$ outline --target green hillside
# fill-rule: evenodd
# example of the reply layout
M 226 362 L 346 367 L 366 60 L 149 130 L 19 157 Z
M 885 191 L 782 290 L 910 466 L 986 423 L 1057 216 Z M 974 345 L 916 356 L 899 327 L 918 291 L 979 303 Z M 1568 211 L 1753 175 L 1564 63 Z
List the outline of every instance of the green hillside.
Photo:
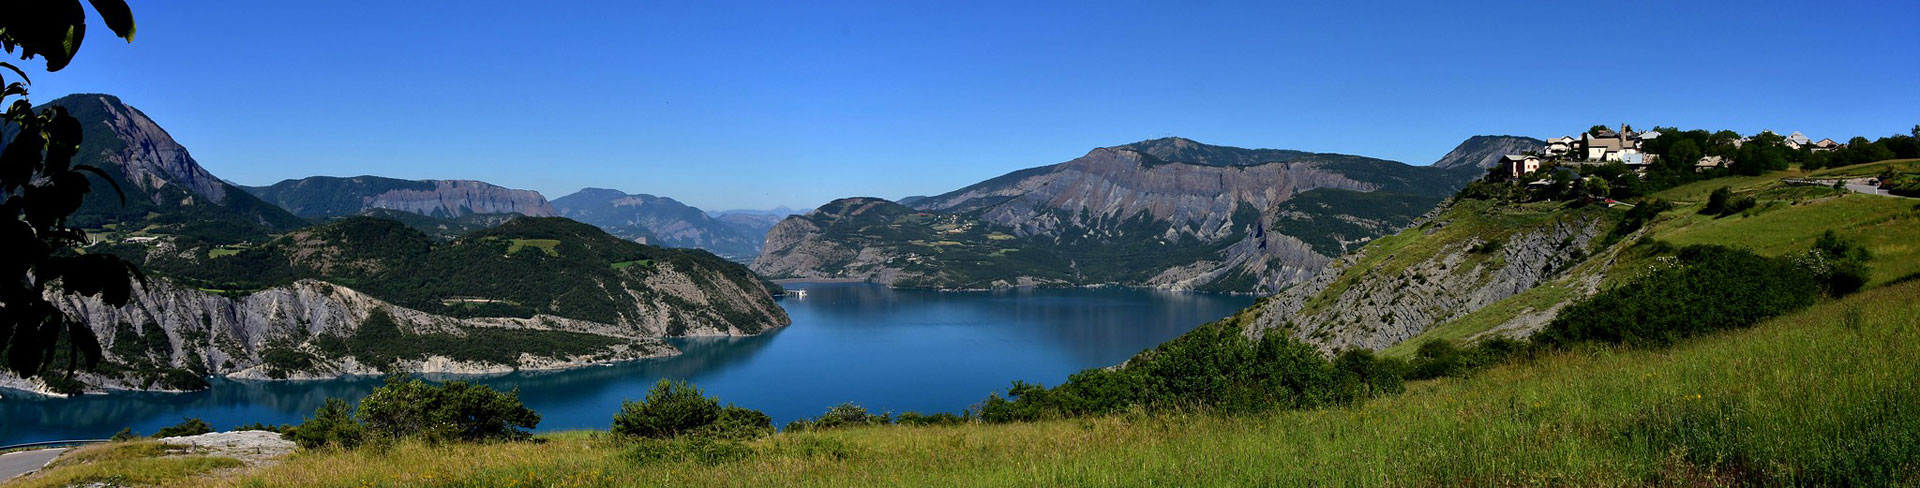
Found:
M 608 323 L 643 322 L 640 302 L 619 289 L 623 286 L 644 297 L 672 298 L 653 290 L 643 282 L 663 266 L 694 276 L 695 285 L 710 293 L 726 293 L 723 285 L 707 280 L 723 280 L 752 291 L 761 281 L 743 266 L 702 251 L 653 247 L 614 237 L 597 228 L 562 218 L 518 218 L 444 242 L 397 221 L 367 217 L 349 217 L 283 234 L 259 245 L 216 248 L 208 253 L 163 253 L 132 243 L 94 246 L 96 252 L 114 252 L 143 263 L 142 269 L 211 290 L 241 294 L 302 279 L 317 279 L 342 285 L 409 308 L 457 317 L 530 316 L 544 314 Z M 762 322 L 725 301 L 712 304 L 712 309 L 729 323 L 756 331 Z M 689 310 L 709 307 L 684 304 Z
M 1671 248 L 1697 244 L 1721 245 L 1747 249 L 1764 256 L 1782 256 L 1807 249 L 1820 236 L 1830 230 L 1841 238 L 1861 244 L 1871 254 L 1868 287 L 1920 276 L 1920 222 L 1920 200 L 1853 193 L 1828 187 L 1790 184 L 1789 179 L 1829 177 L 1838 174 L 1877 174 L 1893 162 L 1812 172 L 1784 171 L 1763 175 L 1719 178 L 1692 183 L 1654 193 L 1649 197 L 1673 203 L 1673 207 L 1651 218 L 1638 239 L 1620 241 L 1577 266 L 1565 278 L 1529 290 L 1436 327 L 1385 351 L 1389 355 L 1409 357 L 1417 346 L 1435 338 L 1456 341 L 1475 336 L 1526 311 L 1541 310 L 1577 297 L 1573 290 L 1577 281 L 1603 275 L 1602 287 L 1621 285 L 1664 254 L 1655 247 Z M 1368 259 L 1386 255 L 1386 261 L 1371 266 L 1357 266 L 1344 272 L 1340 279 L 1349 279 L 1370 269 L 1405 265 L 1425 258 L 1417 254 L 1393 251 L 1399 246 L 1413 245 L 1434 248 L 1465 239 L 1488 236 L 1466 232 L 1426 234 L 1420 229 L 1412 229 L 1368 245 Z M 1727 187 L 1733 198 L 1753 197 L 1754 208 L 1727 216 L 1702 213 L 1712 191 Z M 1541 215 L 1604 211 L 1619 220 L 1629 209 L 1565 209 L 1561 203 L 1544 202 L 1503 209 L 1528 208 Z M 1469 221 L 1483 220 L 1487 210 L 1484 202 L 1462 201 L 1446 215 Z M 1502 227 L 1492 227 L 1484 231 L 1498 233 Z M 1337 286 L 1322 293 L 1338 293 Z

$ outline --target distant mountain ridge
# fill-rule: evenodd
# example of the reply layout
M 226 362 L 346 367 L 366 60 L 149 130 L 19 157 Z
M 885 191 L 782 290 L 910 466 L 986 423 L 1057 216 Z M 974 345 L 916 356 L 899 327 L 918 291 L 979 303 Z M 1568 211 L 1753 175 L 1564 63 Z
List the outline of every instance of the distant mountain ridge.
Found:
M 715 217 L 709 213 L 670 198 L 644 194 L 628 194 L 619 190 L 599 188 L 585 188 L 577 192 L 554 200 L 559 215 L 600 227 L 617 236 L 663 246 L 703 248 L 724 256 L 742 260 L 757 256 L 766 231 L 773 225 L 764 217 L 749 215 Z
M 277 204 L 299 216 L 309 218 L 354 215 L 369 209 L 386 209 L 406 211 L 428 216 L 452 218 L 475 214 L 518 214 L 537 217 L 559 216 L 559 212 L 537 191 L 512 189 L 484 182 L 468 180 L 408 180 L 364 175 L 352 177 L 319 176 L 285 180 L 270 186 L 242 188 L 264 200 Z
M 1020 170 L 940 195 L 902 199 L 913 213 L 884 222 L 869 218 L 850 228 L 842 210 L 853 204 L 873 211 L 887 207 L 874 199 L 836 202 L 808 214 L 787 219 L 771 230 L 753 269 L 774 277 L 855 278 L 905 286 L 977 288 L 1034 283 L 1061 284 L 1118 284 L 1227 291 L 1272 291 L 1307 279 L 1332 258 L 1375 237 L 1398 229 L 1483 172 L 1479 169 L 1421 166 L 1351 155 L 1209 145 L 1182 138 L 1164 138 L 1091 150 L 1085 155 L 1063 163 Z M 979 239 L 946 239 L 948 235 Z

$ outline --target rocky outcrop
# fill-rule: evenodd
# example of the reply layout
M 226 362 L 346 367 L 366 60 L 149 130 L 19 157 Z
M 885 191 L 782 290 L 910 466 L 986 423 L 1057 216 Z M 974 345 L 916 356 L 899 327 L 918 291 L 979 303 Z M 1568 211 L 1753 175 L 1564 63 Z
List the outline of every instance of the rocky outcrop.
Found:
M 725 300 L 748 307 L 745 290 L 706 292 L 692 285 L 684 273 L 655 273 L 653 293 L 631 293 L 651 314 L 646 321 L 612 324 L 541 315 L 528 318 L 454 318 L 401 307 L 341 286 L 309 279 L 231 299 L 159 279 L 137 287 L 132 301 L 124 307 L 109 307 L 97 298 L 50 294 L 60 309 L 90 326 L 107 352 L 106 363 L 119 366 L 80 376 L 88 385 L 110 389 L 166 389 L 124 366 L 138 361 L 121 355 L 130 350 L 120 343 L 164 344 L 159 366 L 244 379 L 315 379 L 351 375 L 381 374 L 382 369 L 347 357 L 329 357 L 323 345 L 324 338 L 353 337 L 376 313 L 388 318 L 405 335 L 467 336 L 484 329 L 577 333 L 616 339 L 604 346 L 557 356 L 523 352 L 511 363 L 457 358 L 439 354 L 402 358 L 387 369 L 421 373 L 454 374 L 491 374 L 522 370 L 550 370 L 677 354 L 675 349 L 661 340 L 667 336 L 746 335 L 766 330 L 758 326 L 719 323 L 695 314 L 677 313 L 690 307 L 671 305 L 662 295 L 693 303 L 693 308 Z M 277 368 L 265 357 L 275 348 L 312 358 L 311 366 L 292 370 Z M 8 376 L 1 384 L 32 390 L 30 383 Z M 507 343 L 486 346 L 511 352 L 522 345 Z
M 1260 303 L 1258 317 L 1247 325 L 1248 334 L 1256 337 L 1268 333 L 1289 333 L 1327 352 L 1356 348 L 1380 349 L 1396 345 L 1437 326 L 1548 283 L 1568 278 L 1568 273 L 1596 253 L 1596 241 L 1612 225 L 1609 220 L 1591 215 L 1558 216 L 1524 228 L 1453 233 L 1449 227 L 1459 215 L 1444 206 L 1412 229 L 1394 239 L 1414 241 L 1370 246 L 1331 262 L 1310 281 L 1284 291 Z M 1494 327 L 1507 335 L 1524 336 L 1551 319 L 1551 310 L 1529 310 L 1516 320 L 1523 322 Z M 1575 285 L 1577 294 L 1591 293 L 1599 276 L 1591 276 Z
M 861 280 L 890 285 L 903 280 L 922 277 L 921 273 L 904 270 L 902 259 L 908 257 L 884 248 L 843 237 L 869 225 L 882 225 L 911 210 L 884 199 L 863 197 L 836 200 L 804 215 L 788 217 L 777 224 L 767 233 L 762 247 L 764 251 L 750 266 L 755 272 L 772 277 L 807 279 Z

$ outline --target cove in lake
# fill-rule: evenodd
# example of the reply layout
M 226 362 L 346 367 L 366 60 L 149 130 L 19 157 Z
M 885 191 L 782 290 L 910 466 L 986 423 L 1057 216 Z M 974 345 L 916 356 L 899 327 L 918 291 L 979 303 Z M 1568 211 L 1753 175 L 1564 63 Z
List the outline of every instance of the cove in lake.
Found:
M 557 372 L 523 373 L 468 379 L 500 389 L 519 388 L 522 401 L 543 416 L 537 431 L 607 428 L 621 401 L 639 398 L 659 378 L 687 379 L 724 402 L 767 411 L 778 426 L 797 418 L 816 416 L 835 404 L 853 402 L 874 411 L 960 412 L 1018 380 L 1052 385 L 1081 370 L 1118 364 L 1137 353 L 1252 304 L 1254 297 L 1117 288 L 1045 289 L 963 292 L 900 290 L 859 283 L 788 284 L 808 292 L 806 298 L 781 302 L 793 320 L 792 326 L 755 337 L 674 340 L 684 355 Z M 65 399 L 31 397 L 8 391 L 0 402 L 0 445 L 44 440 L 107 437 L 127 426 L 144 435 L 188 417 L 200 417 L 220 430 L 251 423 L 297 423 L 331 397 L 356 401 L 381 383 L 378 377 L 275 383 L 215 379 L 210 390 L 191 393 L 117 393 Z

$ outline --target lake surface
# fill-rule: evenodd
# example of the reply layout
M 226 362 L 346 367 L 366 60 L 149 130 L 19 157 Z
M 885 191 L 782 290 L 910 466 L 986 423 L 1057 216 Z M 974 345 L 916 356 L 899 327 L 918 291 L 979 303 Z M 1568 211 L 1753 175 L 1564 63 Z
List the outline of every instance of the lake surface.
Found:
M 1054 385 L 1080 370 L 1117 364 L 1137 353 L 1251 304 L 1254 297 L 1112 288 L 1011 290 L 992 292 L 946 292 L 899 290 L 859 283 L 788 284 L 808 292 L 806 299 L 783 300 L 793 325 L 756 337 L 674 340 L 684 355 L 559 372 L 523 373 L 468 379 L 500 389 L 519 388 L 522 401 L 543 416 L 537 430 L 605 429 L 622 400 L 637 399 L 659 378 L 687 379 L 724 402 L 764 410 L 780 426 L 793 419 L 815 416 L 840 403 L 853 402 L 874 411 L 960 412 L 1018 380 Z M 272 382 L 214 380 L 210 390 L 185 394 L 119 393 L 68 399 L 37 398 L 0 390 L 0 445 L 44 440 L 107 437 L 127 426 L 144 435 L 188 417 L 200 417 L 220 430 L 251 423 L 297 423 L 331 397 L 357 401 L 381 383 L 377 377 L 318 381 Z

